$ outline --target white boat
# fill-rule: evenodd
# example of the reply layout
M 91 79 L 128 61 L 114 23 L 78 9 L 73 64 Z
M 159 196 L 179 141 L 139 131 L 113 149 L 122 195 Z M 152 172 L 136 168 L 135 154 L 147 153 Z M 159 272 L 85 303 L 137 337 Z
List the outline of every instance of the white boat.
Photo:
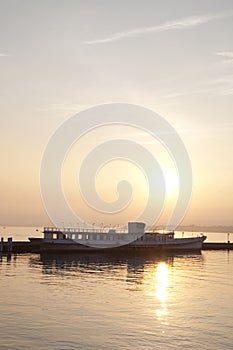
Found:
M 207 238 L 203 235 L 195 237 L 185 238 L 175 238 L 174 235 L 175 235 L 174 231 L 165 233 L 162 233 L 154 231 L 145 231 L 145 224 L 140 222 L 128 222 L 128 231 L 118 230 L 112 228 L 106 229 L 86 229 L 64 228 L 44 227 L 44 237 L 41 241 L 41 251 L 68 252 L 85 252 L 110 250 L 117 251 L 127 250 L 134 251 L 143 251 L 147 250 L 160 251 L 201 251 L 203 241 Z

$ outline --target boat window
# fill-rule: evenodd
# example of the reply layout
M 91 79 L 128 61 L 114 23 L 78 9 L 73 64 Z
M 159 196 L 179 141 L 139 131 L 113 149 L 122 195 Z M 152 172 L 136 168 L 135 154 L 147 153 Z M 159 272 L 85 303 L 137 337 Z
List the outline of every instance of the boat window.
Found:
M 78 234 L 78 240 L 82 240 L 82 234 Z
M 87 233 L 86 235 L 86 240 L 90 239 L 89 238 L 89 235 Z

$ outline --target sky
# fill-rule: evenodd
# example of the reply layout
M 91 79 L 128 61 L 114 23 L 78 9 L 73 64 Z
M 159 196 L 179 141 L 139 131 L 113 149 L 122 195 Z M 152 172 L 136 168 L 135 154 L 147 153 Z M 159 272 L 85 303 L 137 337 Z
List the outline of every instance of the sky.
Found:
M 119 1 L 95 0 L 91 1 L 53 0 L 42 1 L 30 0 L 0 0 L 0 148 L 1 156 L 0 189 L 1 198 L 0 211 L 0 225 L 28 225 L 43 226 L 51 223 L 44 203 L 41 198 L 40 177 L 41 160 L 50 138 L 58 127 L 75 114 L 92 106 L 117 102 L 142 106 L 155 112 L 167 120 L 181 137 L 191 160 L 193 176 L 192 198 L 182 224 L 211 225 L 233 225 L 233 46 L 233 4 L 231 0 L 216 1 L 212 0 Z M 135 195 L 127 213 L 121 212 L 114 216 L 103 217 L 89 210 L 82 201 L 75 176 L 84 156 L 105 138 L 112 135 L 136 140 L 146 147 L 159 146 L 157 154 L 162 154 L 161 145 L 154 145 L 149 136 L 137 134 L 138 130 L 124 128 L 108 132 L 107 128 L 85 137 L 72 150 L 64 167 L 63 187 L 70 205 L 74 210 L 77 203 L 83 222 L 123 223 L 134 218 L 140 202 L 145 205 L 147 193 L 145 179 L 133 165 L 126 162 L 107 164 L 105 176 L 100 173 L 96 180 L 97 192 L 107 201 L 114 200 L 117 194 L 111 186 L 111 179 L 116 185 L 122 175 L 134 180 Z M 172 187 L 174 181 L 171 176 L 168 185 Z M 167 219 L 162 216 L 160 223 Z M 56 197 L 53 204 L 56 208 Z M 170 201 L 174 194 L 170 193 Z

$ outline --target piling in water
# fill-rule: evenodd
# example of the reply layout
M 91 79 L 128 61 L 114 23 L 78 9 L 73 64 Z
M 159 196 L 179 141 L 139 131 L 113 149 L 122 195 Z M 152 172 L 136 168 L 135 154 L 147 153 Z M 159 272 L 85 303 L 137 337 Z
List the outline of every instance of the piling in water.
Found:
M 9 237 L 8 239 L 7 246 L 7 250 L 9 253 L 12 252 L 12 237 Z
M 0 250 L 0 252 L 3 252 L 4 246 L 4 239 L 5 238 L 1 237 Z

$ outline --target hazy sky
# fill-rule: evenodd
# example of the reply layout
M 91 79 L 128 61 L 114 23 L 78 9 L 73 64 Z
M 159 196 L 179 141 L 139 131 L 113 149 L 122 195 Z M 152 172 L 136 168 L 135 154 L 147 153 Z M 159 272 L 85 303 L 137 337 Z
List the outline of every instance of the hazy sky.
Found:
M 125 102 L 144 106 L 163 116 L 179 133 L 187 148 L 192 164 L 194 180 L 192 200 L 183 224 L 218 224 L 233 225 L 233 2 L 229 0 L 213 0 L 127 1 L 29 0 L 0 0 L 0 141 L 1 149 L 0 192 L 1 196 L 0 225 L 24 224 L 41 225 L 49 224 L 49 220 L 41 200 L 39 182 L 40 162 L 49 137 L 62 122 L 77 112 L 93 105 L 112 102 Z

